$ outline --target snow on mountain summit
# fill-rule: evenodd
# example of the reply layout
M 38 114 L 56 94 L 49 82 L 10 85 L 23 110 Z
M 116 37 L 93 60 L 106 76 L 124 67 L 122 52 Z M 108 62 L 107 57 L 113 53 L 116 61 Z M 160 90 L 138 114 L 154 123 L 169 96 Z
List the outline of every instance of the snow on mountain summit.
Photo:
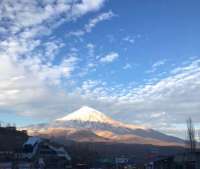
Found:
M 104 123 L 115 124 L 119 122 L 113 120 L 109 117 L 99 111 L 96 110 L 96 109 L 86 106 L 84 106 L 79 109 L 73 112 L 68 115 L 58 119 L 55 121 L 63 121 L 61 122 L 68 121 L 72 121 L 70 120 L 77 121 L 94 122 Z
M 103 113 L 93 108 L 86 106 L 82 106 L 81 108 L 63 117 L 56 120 L 56 122 L 61 122 L 76 121 L 87 122 L 91 122 L 100 123 L 109 124 L 113 126 L 124 127 L 124 128 L 137 129 L 135 128 L 145 129 L 145 127 L 144 126 L 136 125 L 130 124 L 132 125 L 122 123 L 107 116 Z

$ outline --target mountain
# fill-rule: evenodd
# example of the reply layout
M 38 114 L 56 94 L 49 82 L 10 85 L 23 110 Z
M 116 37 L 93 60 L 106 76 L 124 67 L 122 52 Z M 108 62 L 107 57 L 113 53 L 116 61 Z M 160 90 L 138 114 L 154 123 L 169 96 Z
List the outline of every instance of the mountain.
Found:
M 59 118 L 50 123 L 46 124 L 33 125 L 26 128 L 30 134 L 37 135 L 41 135 L 47 137 L 51 137 L 53 136 L 57 138 L 61 138 L 66 140 L 70 140 L 82 142 L 108 142 L 131 143 L 148 144 L 165 146 L 178 145 L 183 145 L 184 141 L 178 138 L 164 134 L 160 132 L 137 125 L 124 124 L 124 123 L 114 120 L 103 113 L 88 106 L 84 106 L 79 109 L 61 118 Z
M 124 124 L 118 121 L 112 119 L 101 112 L 96 110 L 92 108 L 87 106 L 84 106 L 82 107 L 76 111 L 75 111 L 68 115 L 58 119 L 56 119 L 54 124 L 61 125 L 61 127 L 67 125 L 67 126 L 69 125 L 76 128 L 82 127 L 92 129 L 97 129 L 101 128 L 102 129 L 109 130 L 110 127 L 120 129 L 120 128 L 124 130 L 131 129 L 144 129 L 144 127 L 142 126 L 130 125 Z

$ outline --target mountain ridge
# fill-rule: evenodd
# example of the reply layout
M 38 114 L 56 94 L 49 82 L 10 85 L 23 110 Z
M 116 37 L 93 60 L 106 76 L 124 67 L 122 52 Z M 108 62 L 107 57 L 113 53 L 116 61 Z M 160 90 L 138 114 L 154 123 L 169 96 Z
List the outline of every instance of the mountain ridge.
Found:
M 142 126 L 137 125 L 125 124 L 121 122 L 114 120 L 103 113 L 93 108 L 86 106 L 84 106 L 79 109 L 61 118 L 59 118 L 50 123 L 38 125 L 34 125 L 27 127 L 28 131 L 33 133 L 33 135 L 37 134 L 54 135 L 57 137 L 65 137 L 65 139 L 71 139 L 77 141 L 85 140 L 93 142 L 102 142 L 106 141 L 110 142 L 137 143 L 143 144 L 176 145 L 183 145 L 184 141 L 178 138 L 164 134 L 155 130 L 146 128 Z M 83 131 L 83 135 L 79 134 Z M 72 129 L 73 131 L 73 136 L 72 133 Z

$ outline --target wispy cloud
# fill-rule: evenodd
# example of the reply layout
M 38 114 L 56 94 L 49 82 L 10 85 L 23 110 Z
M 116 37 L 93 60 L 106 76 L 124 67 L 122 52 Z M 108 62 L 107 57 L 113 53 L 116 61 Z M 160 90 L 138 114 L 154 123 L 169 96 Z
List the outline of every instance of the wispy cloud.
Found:
M 85 25 L 83 29 L 75 31 L 70 32 L 69 31 L 68 36 L 82 36 L 87 33 L 91 32 L 94 27 L 99 23 L 103 21 L 109 20 L 116 15 L 111 11 L 108 12 L 102 13 L 96 17 L 92 19 Z
M 135 44 L 136 40 L 140 39 L 142 37 L 139 33 L 138 35 L 132 36 L 129 35 L 124 37 L 122 40 L 131 44 Z
M 132 44 L 136 43 L 135 42 L 135 38 L 131 38 L 130 36 L 125 36 L 127 37 L 123 38 L 123 40 Z
M 132 65 L 128 63 L 126 63 L 123 67 L 124 70 L 131 69 L 132 67 Z
M 112 53 L 109 53 L 106 55 L 100 58 L 100 62 L 103 63 L 110 63 L 116 60 L 119 56 L 119 54 L 115 52 L 110 52 Z
M 165 58 L 164 60 L 160 60 L 156 62 L 152 65 L 151 70 L 148 70 L 147 73 L 152 73 L 158 70 L 158 68 L 159 68 L 164 65 L 167 61 Z
M 156 62 L 151 66 L 154 68 L 156 68 L 160 66 L 165 64 L 166 62 L 166 60 L 161 60 Z

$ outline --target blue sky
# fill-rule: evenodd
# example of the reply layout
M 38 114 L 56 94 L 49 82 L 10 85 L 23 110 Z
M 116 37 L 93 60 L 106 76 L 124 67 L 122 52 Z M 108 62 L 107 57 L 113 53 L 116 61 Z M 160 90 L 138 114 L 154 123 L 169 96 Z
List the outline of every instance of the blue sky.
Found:
M 167 133 L 180 136 L 184 135 L 184 126 L 186 119 L 190 116 L 194 117 L 195 125 L 199 126 L 200 120 L 199 115 L 200 105 L 199 101 L 200 97 L 200 50 L 199 46 L 200 42 L 199 0 L 174 0 L 128 0 L 124 1 L 104 0 L 36 0 L 32 1 L 26 0 L 15 1 L 11 0 L 2 0 L 0 4 L 0 59 L 1 63 L 0 70 L 0 121 L 15 123 L 19 126 L 36 123 L 50 121 L 67 114 L 83 105 L 91 106 L 121 121 L 136 124 L 140 124 L 163 131 Z

